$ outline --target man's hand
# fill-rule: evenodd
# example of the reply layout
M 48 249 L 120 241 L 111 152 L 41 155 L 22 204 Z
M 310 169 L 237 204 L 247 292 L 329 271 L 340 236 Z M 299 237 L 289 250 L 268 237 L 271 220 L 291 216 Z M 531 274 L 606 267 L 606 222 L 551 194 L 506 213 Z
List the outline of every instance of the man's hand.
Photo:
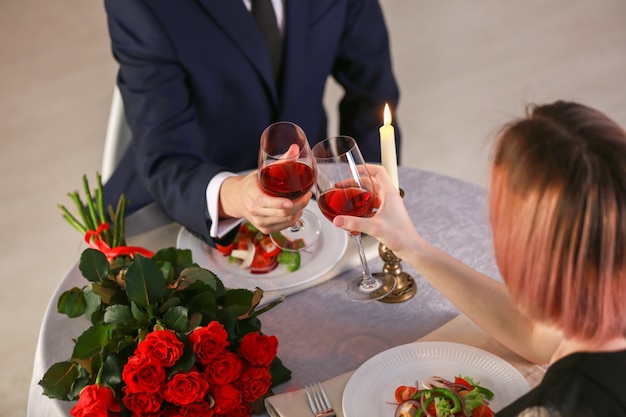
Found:
M 262 232 L 268 234 L 291 226 L 296 223 L 312 196 L 311 191 L 293 201 L 286 198 L 269 196 L 261 188 L 257 176 L 256 170 L 244 176 L 236 176 L 228 178 L 223 182 L 219 193 L 220 199 L 219 206 L 220 218 L 245 218 Z

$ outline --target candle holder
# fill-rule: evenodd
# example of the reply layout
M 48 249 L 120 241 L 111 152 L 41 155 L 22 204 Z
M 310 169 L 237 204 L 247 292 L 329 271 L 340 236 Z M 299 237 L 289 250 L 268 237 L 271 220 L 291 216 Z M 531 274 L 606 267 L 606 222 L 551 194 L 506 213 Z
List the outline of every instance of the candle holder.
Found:
M 388 295 L 378 301 L 389 303 L 398 303 L 407 301 L 415 296 L 417 292 L 417 286 L 412 276 L 402 270 L 401 261 L 391 250 L 381 243 L 379 243 L 378 251 L 381 258 L 385 263 L 383 267 L 383 273 L 390 274 L 394 276 L 396 280 L 396 288 Z M 401 197 L 404 197 L 404 189 L 399 190 Z

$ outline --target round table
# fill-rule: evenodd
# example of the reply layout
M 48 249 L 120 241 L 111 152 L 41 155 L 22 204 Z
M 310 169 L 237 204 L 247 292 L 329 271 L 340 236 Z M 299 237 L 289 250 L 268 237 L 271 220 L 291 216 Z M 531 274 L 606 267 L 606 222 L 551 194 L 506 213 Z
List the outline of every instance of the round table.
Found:
M 417 286 L 417 295 L 406 302 L 396 304 L 379 302 L 357 303 L 347 299 L 343 291 L 347 283 L 360 273 L 355 250 L 348 250 L 345 255 L 344 272 L 317 285 L 289 295 L 281 304 L 261 316 L 264 333 L 275 335 L 279 341 L 278 356 L 292 372 L 292 380 L 272 388 L 276 394 L 299 388 L 317 381 L 323 381 L 359 367 L 363 362 L 380 352 L 395 346 L 412 342 L 452 319 L 459 311 L 411 268 L 403 263 L 404 271 L 413 276 Z M 400 187 L 405 191 L 404 202 L 413 221 L 422 235 L 436 246 L 449 253 L 468 265 L 497 280 L 501 280 L 495 264 L 487 214 L 486 193 L 483 187 L 432 172 L 399 167 Z M 74 264 L 63 278 L 52 296 L 43 321 L 35 357 L 28 407 L 28 416 L 68 416 L 73 403 L 46 398 L 37 383 L 51 364 L 67 359 L 71 353 L 72 342 L 89 324 L 85 318 L 70 319 L 56 312 L 56 301 L 62 292 L 75 286 L 83 287 L 86 283 Z M 129 243 L 155 249 L 174 245 L 180 225 L 170 224 L 128 239 Z M 377 253 L 377 242 L 369 237 L 369 262 L 372 272 L 382 271 L 383 263 Z

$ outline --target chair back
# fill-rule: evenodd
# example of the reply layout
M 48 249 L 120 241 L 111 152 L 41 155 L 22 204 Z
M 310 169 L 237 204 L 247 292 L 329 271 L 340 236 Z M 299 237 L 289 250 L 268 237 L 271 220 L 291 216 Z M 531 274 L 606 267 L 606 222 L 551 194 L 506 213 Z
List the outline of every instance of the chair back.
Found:
M 104 147 L 101 172 L 102 181 L 105 182 L 110 178 L 126 150 L 130 144 L 132 139 L 132 135 L 124 114 L 124 108 L 121 94 L 117 86 L 115 85 L 106 133 Z

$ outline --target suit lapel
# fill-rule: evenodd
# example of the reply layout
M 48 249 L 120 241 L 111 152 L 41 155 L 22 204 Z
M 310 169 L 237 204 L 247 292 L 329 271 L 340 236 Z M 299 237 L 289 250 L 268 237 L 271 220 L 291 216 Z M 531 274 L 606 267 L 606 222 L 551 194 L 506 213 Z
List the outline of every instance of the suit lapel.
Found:
M 261 35 L 251 15 L 246 9 L 242 0 L 229 0 L 225 1 L 213 0 L 198 0 L 203 8 L 208 12 L 215 22 L 237 46 L 255 68 L 267 86 L 275 103 L 278 103 L 277 91 L 272 72 L 271 62 Z

